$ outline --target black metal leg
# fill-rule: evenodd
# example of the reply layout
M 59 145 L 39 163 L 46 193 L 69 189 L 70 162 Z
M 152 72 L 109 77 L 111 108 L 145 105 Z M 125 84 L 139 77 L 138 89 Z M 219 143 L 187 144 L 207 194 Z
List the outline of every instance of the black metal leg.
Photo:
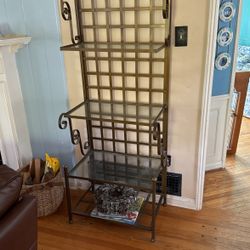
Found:
M 70 225 L 73 222 L 72 217 L 72 212 L 71 201 L 71 197 L 69 185 L 68 172 L 68 170 L 65 166 L 64 168 L 65 184 L 66 192 L 67 208 L 68 214 L 68 218 Z
M 156 199 L 156 185 L 157 179 L 155 178 L 156 179 L 152 179 L 152 223 L 151 225 L 152 229 L 151 242 L 155 242 L 155 225 L 156 215 L 155 211 L 156 205 L 155 207 Z
M 167 177 L 166 170 L 166 166 L 167 165 L 163 166 L 162 177 L 162 185 L 163 201 L 163 205 L 166 206 L 167 202 Z
M 93 180 L 91 183 L 91 191 L 94 192 L 95 192 L 95 182 Z

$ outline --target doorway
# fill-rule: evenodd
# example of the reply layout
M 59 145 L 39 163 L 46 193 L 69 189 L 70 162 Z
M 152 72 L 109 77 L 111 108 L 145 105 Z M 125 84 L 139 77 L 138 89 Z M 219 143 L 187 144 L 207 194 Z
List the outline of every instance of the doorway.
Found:
M 240 30 L 238 44 L 238 51 L 237 56 L 235 80 L 234 85 L 231 108 L 232 108 L 231 115 L 229 122 L 229 129 L 230 129 L 227 155 L 227 159 L 235 156 L 236 158 L 248 160 L 250 156 L 250 100 L 250 85 L 249 81 L 250 77 L 250 25 L 249 21 L 250 7 L 250 0 L 243 0 L 241 16 L 238 20 L 241 20 L 240 26 Z

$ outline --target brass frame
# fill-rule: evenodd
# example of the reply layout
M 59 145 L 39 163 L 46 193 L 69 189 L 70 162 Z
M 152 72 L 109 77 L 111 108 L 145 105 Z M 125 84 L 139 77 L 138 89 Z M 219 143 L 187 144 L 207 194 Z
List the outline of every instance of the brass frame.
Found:
M 157 177 L 152 177 L 148 197 L 144 203 L 143 208 L 149 201 L 150 194 L 152 197 L 152 219 L 150 227 L 136 223 L 134 226 L 152 231 L 151 240 L 155 241 L 155 228 L 156 216 L 162 203 L 166 205 L 167 201 L 166 196 L 166 175 L 169 164 L 167 152 L 168 148 L 168 103 L 169 81 L 169 63 L 171 24 L 171 1 L 163 0 L 162 6 L 155 6 L 155 0 L 150 0 L 150 6 L 144 7 L 140 6 L 139 0 L 135 0 L 135 6 L 126 8 L 124 0 L 119 0 L 119 7 L 111 7 L 111 0 L 105 0 L 105 7 L 97 7 L 97 0 L 91 0 L 91 8 L 85 8 L 83 0 L 74 0 L 76 20 L 76 30 L 74 30 L 71 9 L 68 2 L 61 0 L 61 11 L 63 19 L 69 22 L 72 44 L 61 47 L 62 51 L 79 51 L 82 76 L 82 82 L 84 101 L 59 117 L 59 127 L 64 130 L 69 125 L 73 145 L 79 144 L 83 159 L 70 170 L 65 167 L 65 177 L 69 222 L 72 222 L 72 214 L 90 216 L 89 212 L 81 212 L 72 209 L 69 185 L 69 178 L 86 179 L 90 181 L 91 185 L 78 202 L 77 206 L 83 202 L 89 192 L 94 192 L 95 184 L 107 182 L 103 180 L 90 180 L 82 176 L 71 175 L 71 170 L 78 167 L 91 151 L 96 150 L 95 142 L 99 140 L 102 152 L 109 151 L 117 152 L 117 143 L 124 144 L 125 166 L 130 153 L 128 149 L 128 145 L 136 145 L 136 150 L 132 154 L 138 157 L 137 167 L 139 167 L 140 146 L 148 146 L 148 159 L 155 157 L 161 159 L 162 191 L 159 200 L 156 204 Z M 72 119 L 84 119 L 86 123 L 88 140 L 83 145 L 79 129 L 73 129 Z M 148 43 L 140 42 L 139 29 L 149 29 L 150 38 Z M 139 11 L 150 11 L 149 24 L 141 24 L 139 18 Z M 155 41 L 154 30 L 161 28 L 166 34 L 165 41 Z M 125 24 L 125 11 L 134 11 L 134 24 Z M 126 42 L 125 29 L 134 29 L 135 42 Z M 112 41 L 111 29 L 120 29 L 121 42 Z M 153 73 L 153 64 L 156 62 L 164 64 L 164 73 Z M 112 24 L 111 14 L 114 10 L 120 13 L 120 24 Z M 166 22 L 159 24 L 155 23 L 155 12 L 160 10 Z M 153 88 L 153 78 L 161 78 L 164 82 L 163 88 Z M 141 106 L 148 107 L 147 123 L 139 120 L 146 117 L 139 114 Z M 149 73 L 141 73 L 139 66 L 139 62 L 147 62 L 149 66 Z M 139 77 L 145 77 L 149 79 L 149 88 L 141 87 L 139 83 Z M 106 30 L 107 42 L 99 41 L 98 35 L 99 29 Z M 126 72 L 126 62 L 135 62 L 135 72 Z M 135 91 L 135 102 L 125 101 L 128 91 Z M 153 99 L 153 93 L 162 94 L 163 104 L 155 103 Z M 105 13 L 106 24 L 99 24 L 97 16 L 100 12 Z M 89 13 L 92 18 L 92 25 L 84 24 L 84 13 Z M 125 84 L 128 77 L 133 77 L 135 81 L 135 87 L 129 87 Z M 108 72 L 101 72 L 100 61 L 108 62 Z M 117 61 L 121 62 L 121 72 L 114 72 L 113 64 Z M 123 101 L 115 101 L 114 91 L 121 91 Z M 90 28 L 93 32 L 93 41 L 86 40 L 86 32 Z M 102 94 L 104 90 L 110 91 L 110 101 L 103 100 Z M 147 93 L 149 101 L 145 103 L 140 101 L 140 93 Z M 140 133 L 149 133 L 148 143 L 140 140 Z M 115 86 L 114 77 L 122 77 L 122 86 Z M 135 113 L 132 117 L 127 114 L 127 106 L 134 107 Z M 88 70 L 88 64 L 91 60 L 95 63 L 96 71 Z M 118 118 L 115 109 L 118 103 L 123 109 Z M 103 86 L 101 80 L 104 76 L 108 78 L 109 86 Z M 130 132 L 135 133 L 137 138 L 133 141 L 127 137 Z M 92 102 L 97 103 L 98 109 L 96 113 L 92 111 Z M 123 132 L 123 139 L 116 138 L 116 131 Z M 111 106 L 109 112 L 102 110 L 105 103 Z M 83 106 L 85 114 L 81 115 L 73 113 L 81 109 Z M 153 55 L 164 50 L 164 57 L 157 57 Z M 90 81 L 90 76 L 94 76 L 97 80 L 94 86 Z M 111 131 L 111 138 L 105 138 L 105 130 Z M 97 94 L 97 99 L 91 98 L 91 93 L 94 89 Z M 106 142 L 111 142 L 112 150 L 106 148 Z M 158 114 L 153 114 L 153 108 L 159 108 Z M 100 136 L 96 135 L 95 130 L 100 130 Z M 135 57 L 130 57 L 127 53 L 133 53 Z M 114 181 L 113 183 L 120 185 L 125 185 Z M 156 148 L 158 156 L 153 153 Z M 118 51 L 119 57 L 115 55 Z M 144 57 L 143 53 L 149 55 Z M 122 127 L 116 125 L 121 123 Z M 97 118 L 92 115 L 99 115 Z M 116 158 L 113 163 L 116 164 Z

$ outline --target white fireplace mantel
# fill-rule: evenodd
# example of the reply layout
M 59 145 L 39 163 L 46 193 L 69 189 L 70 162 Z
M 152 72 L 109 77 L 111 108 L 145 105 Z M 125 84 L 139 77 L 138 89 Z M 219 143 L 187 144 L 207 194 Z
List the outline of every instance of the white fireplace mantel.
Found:
M 30 42 L 31 38 L 24 36 L 6 36 L 4 37 L 0 37 L 0 149 L 3 160 L 3 162 L 12 168 L 17 169 L 27 164 L 32 157 L 32 153 L 28 128 L 26 115 L 19 77 L 16 61 L 15 53 L 21 48 Z
M 7 47 L 13 52 L 17 52 L 20 47 L 21 49 L 25 45 L 29 43 L 31 39 L 31 37 L 24 36 L 20 36 L 11 35 L 7 36 L 0 36 L 0 47 Z

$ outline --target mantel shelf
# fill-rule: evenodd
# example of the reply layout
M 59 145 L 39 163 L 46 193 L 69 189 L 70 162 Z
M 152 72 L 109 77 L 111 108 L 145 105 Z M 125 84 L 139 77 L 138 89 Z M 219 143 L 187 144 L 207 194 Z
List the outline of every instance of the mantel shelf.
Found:
M 165 44 L 163 43 L 118 43 L 112 42 L 114 43 L 101 42 L 91 43 L 87 42 L 89 43 L 83 43 L 66 45 L 61 47 L 61 50 L 66 51 L 87 51 L 108 52 L 131 52 L 150 53 L 156 53 L 160 51 L 165 48 Z
M 167 105 L 157 104 L 152 104 L 150 105 L 146 103 L 120 102 L 101 101 L 97 100 L 88 100 L 81 103 L 64 114 L 64 117 L 69 118 L 79 119 L 83 119 L 97 121 L 112 122 L 119 123 L 136 124 L 148 126 L 152 125 L 159 120 L 161 120 L 163 112 Z M 89 114 L 86 113 L 86 109 L 89 110 Z
M 20 45 L 24 45 L 29 43 L 31 39 L 31 37 L 25 36 L 11 35 L 7 35 L 5 36 L 0 36 L 0 47 L 7 46 Z

